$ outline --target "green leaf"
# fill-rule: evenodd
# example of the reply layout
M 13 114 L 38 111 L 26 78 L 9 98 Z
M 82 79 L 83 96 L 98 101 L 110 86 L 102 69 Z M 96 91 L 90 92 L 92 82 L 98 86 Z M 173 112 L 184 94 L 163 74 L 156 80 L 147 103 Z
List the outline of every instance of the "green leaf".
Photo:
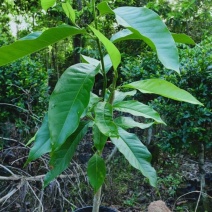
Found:
M 90 183 L 91 184 L 93 188 L 95 193 L 96 193 L 103 183 L 106 175 L 106 168 L 104 160 L 99 156 L 96 154 L 94 154 L 90 159 L 88 162 L 87 172 Z
M 27 143 L 25 146 L 29 146 L 31 143 L 35 141 L 35 139 L 36 133 Z
M 118 132 L 117 127 L 113 121 L 113 112 L 112 105 L 106 102 L 99 102 L 96 106 L 94 110 L 95 112 L 95 123 L 101 132 L 106 136 L 116 137 L 118 136 Z
M 93 126 L 93 134 L 92 132 L 93 136 L 94 146 L 95 146 L 97 150 L 102 151 L 106 142 L 108 137 L 101 133 L 101 132 L 95 124 Z
M 141 129 L 145 129 L 149 127 L 153 124 L 154 124 L 154 122 L 148 123 L 140 123 L 135 121 L 130 117 L 119 117 L 114 120 L 117 126 L 121 127 L 122 128 L 127 129 L 137 127 Z
M 110 40 L 114 43 L 121 41 L 128 40 L 142 40 L 146 43 L 154 50 L 156 50 L 154 43 L 148 38 L 144 36 L 143 37 L 140 33 L 134 32 L 133 32 L 127 29 L 124 29 L 116 33 L 112 36 Z
M 100 64 L 101 66 L 101 62 L 95 59 L 81 54 L 81 58 L 82 62 L 91 64 L 92 65 L 96 67 Z M 105 72 L 107 73 L 110 69 L 112 67 L 112 63 L 110 58 L 108 54 L 105 56 L 104 55 L 103 61 L 104 59 Z M 102 74 L 101 70 L 100 73 Z M 101 68 L 102 70 L 102 65 Z
M 66 38 L 77 34 L 81 34 L 85 33 L 85 30 L 81 29 L 71 26 L 65 25 L 61 25 L 61 26 L 49 29 L 43 32 L 35 32 L 17 41 L 10 45 L 4 46 L 0 48 L 0 66 L 5 65 L 16 60 L 25 56 L 31 54 L 44 48 L 57 42 Z
M 50 98 L 49 105 L 48 116 L 49 114 L 49 127 L 53 148 L 59 148 L 73 132 L 78 128 L 79 120 L 82 114 L 87 107 L 89 102 L 91 89 L 92 89 L 94 82 L 95 75 L 97 70 L 92 65 L 80 63 L 70 67 L 66 70 L 58 81 L 56 86 Z
M 120 128 L 118 129 L 120 137 L 118 138 L 111 138 L 111 140 L 118 149 L 125 157 L 133 167 L 141 171 L 142 174 L 149 179 L 150 184 L 155 187 L 156 187 L 157 176 L 156 173 L 155 169 L 152 167 L 150 163 L 151 159 L 151 155 L 147 148 L 142 143 L 137 137 L 135 134 L 131 134 Z
M 65 2 L 67 3 L 62 3 L 62 7 L 66 15 L 71 21 L 73 23 L 75 23 L 75 12 L 71 5 L 69 4 L 71 3 Z
M 172 69 L 179 72 L 179 63 L 178 52 L 175 43 L 171 34 L 166 26 L 158 15 L 153 11 L 147 8 L 143 7 L 121 7 L 114 10 L 118 24 L 119 24 L 127 28 L 134 33 L 145 37 L 153 43 L 155 47 L 159 59 L 166 68 Z
M 114 14 L 113 10 L 109 7 L 106 1 L 104 1 L 100 3 L 97 5 L 97 7 L 100 13 L 100 15 L 110 14 Z
M 38 131 L 35 136 L 35 140 L 34 144 L 29 153 L 29 156 L 25 164 L 25 165 L 38 158 L 42 155 L 51 151 L 51 146 L 50 135 L 48 125 L 48 115 L 46 114 L 43 121 L 42 125 Z
M 176 70 L 179 74 L 179 63 L 178 52 L 173 38 L 171 34 L 166 26 L 158 15 L 153 11 L 147 8 L 143 7 L 125 7 L 120 7 L 114 10 L 113 11 L 116 17 L 118 24 L 125 27 L 133 33 L 132 37 L 133 36 L 139 37 L 143 40 L 154 49 L 156 50 L 159 59 L 166 68 Z M 101 14 L 112 13 L 110 7 L 105 3 L 100 5 L 98 9 L 99 9 Z M 131 36 L 130 34 L 126 36 Z M 125 33 L 128 31 L 124 31 Z
M 127 96 L 134 96 L 136 94 L 136 90 L 131 91 L 127 92 L 123 92 L 116 90 L 115 92 L 113 104 L 115 104 L 119 102 L 124 100 Z
M 91 92 L 90 94 L 90 98 L 89 103 L 87 107 L 84 111 L 82 115 L 80 116 L 83 117 L 87 115 L 88 116 L 92 116 L 93 109 L 98 102 L 102 100 L 102 98 L 97 96 L 97 95 Z
M 76 150 L 77 146 L 82 139 L 86 133 L 88 129 L 88 122 L 81 122 L 78 127 L 77 129 L 65 142 L 57 151 L 53 151 L 51 156 L 50 163 L 51 167 L 52 165 L 52 170 L 46 174 L 44 181 L 44 186 L 46 186 L 56 177 L 60 174 L 68 167 L 73 156 Z
M 183 34 L 180 34 L 172 33 L 173 39 L 174 37 L 175 42 L 184 44 L 188 44 L 195 45 L 195 43 L 193 39 L 189 36 L 185 34 L 181 33 Z
M 56 2 L 56 0 L 41 0 L 41 5 L 43 9 L 47 11 L 48 9 L 49 8 L 53 6 Z
M 97 104 L 101 99 L 102 101 L 102 98 L 91 92 L 90 99 L 88 107 L 90 108 Z
M 117 68 L 121 61 L 121 55 L 119 51 L 113 43 L 109 40 L 100 32 L 91 26 L 89 26 L 90 28 L 100 41 L 102 42 L 108 53 L 112 62 L 114 69 L 117 70 Z
M 137 101 L 133 100 L 128 100 L 130 101 L 123 101 L 116 104 L 114 104 L 114 109 L 119 111 L 129 113 L 135 116 L 141 116 L 146 118 L 150 118 L 154 120 L 159 123 L 165 124 L 158 113 L 150 107 Z
M 142 39 L 154 50 L 155 50 L 155 46 L 154 45 L 151 41 L 150 39 L 143 37 L 139 34 L 134 33 L 131 31 L 127 29 L 122 29 L 124 30 L 119 31 L 112 36 L 110 40 L 114 43 L 121 41 L 128 40 L 138 40 Z M 172 36 L 175 42 L 180 43 L 186 44 L 190 44 L 195 45 L 195 43 L 192 38 L 191 38 L 185 34 L 180 34 L 172 33 Z
M 136 89 L 143 93 L 152 93 L 156 94 L 172 99 L 179 101 L 182 101 L 194 104 L 204 105 L 200 102 L 189 93 L 188 92 L 184 90 L 179 88 L 173 84 L 164 80 L 160 79 L 149 79 L 147 80 L 143 80 L 134 82 L 129 84 L 123 85 L 123 87 L 131 88 Z
M 80 57 L 81 57 L 81 61 L 84 63 L 88 63 L 94 66 L 95 67 L 97 67 L 100 63 L 101 62 L 96 59 L 89 57 L 85 55 L 81 54 Z

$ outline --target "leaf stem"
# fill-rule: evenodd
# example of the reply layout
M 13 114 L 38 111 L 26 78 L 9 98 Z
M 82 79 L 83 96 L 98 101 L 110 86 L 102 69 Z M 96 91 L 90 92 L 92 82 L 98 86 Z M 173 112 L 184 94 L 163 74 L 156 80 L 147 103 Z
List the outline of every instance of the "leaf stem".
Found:
M 102 68 L 103 82 L 103 86 L 102 97 L 105 98 L 105 94 L 107 86 L 107 78 L 105 68 L 103 56 L 101 45 L 101 44 L 98 38 L 96 40 L 97 44 L 100 57 L 101 64 Z M 98 26 L 96 14 L 95 1 L 96 0 L 92 0 L 93 15 L 95 27 L 98 31 Z
M 115 91 L 116 89 L 116 85 L 118 77 L 118 71 L 116 70 L 114 70 L 114 74 L 113 72 L 114 76 L 111 87 L 111 91 L 108 101 L 111 105 L 112 104 L 114 100 Z

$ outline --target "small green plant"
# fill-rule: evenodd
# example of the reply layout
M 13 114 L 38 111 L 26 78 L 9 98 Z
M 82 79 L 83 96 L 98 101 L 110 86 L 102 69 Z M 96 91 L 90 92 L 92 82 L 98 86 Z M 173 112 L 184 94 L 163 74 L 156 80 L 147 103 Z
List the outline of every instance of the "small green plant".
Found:
M 177 187 L 178 189 L 179 185 L 181 185 L 183 181 L 182 176 L 180 173 L 170 173 L 170 174 L 164 177 L 165 176 L 161 177 L 158 177 L 158 186 L 163 188 L 167 188 L 165 189 L 169 197 L 170 196 L 174 196 L 176 193 Z
M 136 202 L 137 197 L 135 195 L 131 195 L 133 196 L 131 197 L 126 200 L 124 200 L 124 204 L 128 206 L 134 206 Z
M 167 68 L 174 70 L 179 73 L 179 67 L 178 54 L 174 39 L 183 41 L 185 35 L 181 36 L 171 34 L 163 22 L 156 13 L 146 8 L 128 7 L 120 7 L 113 10 L 108 6 L 107 2 L 103 1 L 96 6 L 95 0 L 90 1 L 90 8 L 92 8 L 93 22 L 84 28 L 77 26 L 75 19 L 75 12 L 68 2 L 62 3 L 62 8 L 70 20 L 72 25 L 63 25 L 53 28 L 48 29 L 43 32 L 35 32 L 8 46 L 0 48 L 0 65 L 6 64 L 26 55 L 37 51 L 45 47 L 68 37 L 80 34 L 88 36 L 96 41 L 98 50 L 100 57 L 100 61 L 94 59 L 87 56 L 82 55 L 82 63 L 75 64 L 69 67 L 61 76 L 50 98 L 48 111 L 41 127 L 38 131 L 35 137 L 35 142 L 30 152 L 27 163 L 38 158 L 42 155 L 49 152 L 51 157 L 50 162 L 52 169 L 47 174 L 44 180 L 45 187 L 56 177 L 68 167 L 79 143 L 91 127 L 92 130 L 93 140 L 96 151 L 88 162 L 87 168 L 87 172 L 90 183 L 94 190 L 94 195 L 93 212 L 99 211 L 101 188 L 106 176 L 106 164 L 102 157 L 102 152 L 106 142 L 109 138 L 116 147 L 122 153 L 132 166 L 141 171 L 144 176 L 148 178 L 149 182 L 152 186 L 156 186 L 157 177 L 155 169 L 150 164 L 151 158 L 151 154 L 135 134 L 127 132 L 127 129 L 137 127 L 143 129 L 148 127 L 155 123 L 165 124 L 158 113 L 149 106 L 134 100 L 123 100 L 128 96 L 134 96 L 137 91 L 144 93 L 152 93 L 164 96 L 172 99 L 201 105 L 202 104 L 189 93 L 164 80 L 158 79 L 152 79 L 137 81 L 128 84 L 117 86 L 117 81 L 119 77 L 118 67 L 121 61 L 121 54 L 114 43 L 120 41 L 132 39 L 137 39 L 145 41 L 157 54 L 162 64 Z M 103 20 L 105 14 L 115 15 L 117 24 L 121 25 L 124 29 L 114 34 L 110 40 L 103 35 L 98 29 L 98 22 Z M 132 118 L 123 116 L 114 117 L 113 111 L 126 112 L 136 116 L 142 116 L 153 121 L 146 124 L 136 122 Z M 102 91 L 100 96 L 95 95 L 92 91 L 96 74 L 101 74 L 103 79 Z M 46 10 L 55 4 L 56 0 L 41 0 L 42 7 Z M 112 84 L 108 85 L 107 74 L 110 70 L 113 74 Z M 124 92 L 126 88 L 132 91 Z M 99 15 L 97 17 L 97 8 Z

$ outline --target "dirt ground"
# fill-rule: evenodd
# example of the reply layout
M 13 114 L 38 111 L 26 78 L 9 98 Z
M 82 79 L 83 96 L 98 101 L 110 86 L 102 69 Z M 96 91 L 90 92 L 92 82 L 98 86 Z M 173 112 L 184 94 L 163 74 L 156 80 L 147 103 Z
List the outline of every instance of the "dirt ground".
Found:
M 68 169 L 48 186 L 44 189 L 42 189 L 43 178 L 45 174 L 49 169 L 48 164 L 49 157 L 46 155 L 40 159 L 31 163 L 28 167 L 23 167 L 28 155 L 29 148 L 14 139 L 10 140 L 0 151 L 0 212 L 31 212 L 35 211 L 56 212 L 74 211 L 77 208 L 92 204 L 92 197 L 93 193 L 86 176 L 86 163 L 92 154 L 92 145 L 89 136 L 78 146 L 78 151 Z M 153 201 L 162 200 L 174 211 L 195 211 L 192 209 L 196 206 L 200 191 L 198 165 L 197 159 L 182 154 L 178 154 L 173 156 L 161 152 L 157 163 L 153 164 L 158 173 L 158 188 L 152 188 L 144 177 L 136 170 L 130 166 L 125 158 L 120 153 L 116 153 L 107 166 L 107 177 L 103 186 L 102 205 L 108 206 L 122 212 L 137 212 L 146 211 L 149 204 Z M 206 187 L 208 195 L 212 196 L 212 159 L 206 159 L 205 167 L 206 173 Z M 103 155 L 106 158 L 114 148 L 112 143 L 108 142 Z M 201 209 L 201 200 L 197 211 L 205 211 Z

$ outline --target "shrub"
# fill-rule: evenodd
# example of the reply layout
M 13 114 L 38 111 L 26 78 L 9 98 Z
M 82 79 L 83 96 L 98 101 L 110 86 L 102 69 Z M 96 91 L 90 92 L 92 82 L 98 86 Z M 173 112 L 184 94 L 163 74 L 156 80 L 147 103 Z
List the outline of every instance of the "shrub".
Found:
M 0 68 L 0 94 L 1 92 L 0 101 L 1 102 L 0 109 L 1 116 L 0 117 L 0 121 L 2 124 L 0 127 L 0 135 L 6 133 L 5 123 L 12 123 L 18 128 L 18 132 L 21 134 L 25 132 L 29 133 L 29 129 L 35 127 L 39 119 L 39 116 L 42 116 L 45 109 L 48 98 L 48 75 L 39 61 L 34 60 L 29 57 L 24 58 L 6 66 Z

